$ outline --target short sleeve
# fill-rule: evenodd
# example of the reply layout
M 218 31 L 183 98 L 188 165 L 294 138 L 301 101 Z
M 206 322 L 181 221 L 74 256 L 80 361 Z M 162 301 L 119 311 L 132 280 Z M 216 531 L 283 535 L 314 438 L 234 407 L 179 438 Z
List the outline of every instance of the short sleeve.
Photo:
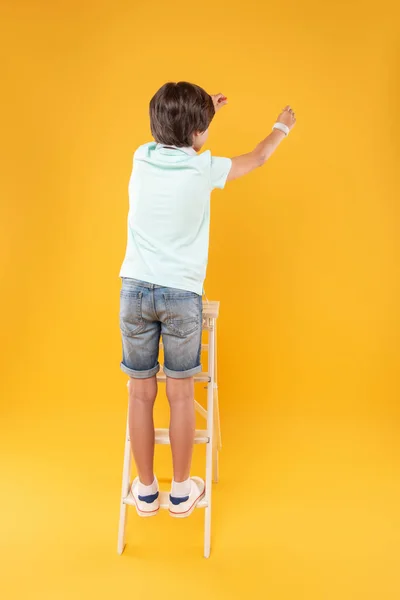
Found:
M 230 158 L 220 157 L 215 157 L 211 156 L 210 178 L 211 188 L 212 190 L 216 188 L 223 189 L 226 183 L 227 178 L 232 166 L 232 161 Z

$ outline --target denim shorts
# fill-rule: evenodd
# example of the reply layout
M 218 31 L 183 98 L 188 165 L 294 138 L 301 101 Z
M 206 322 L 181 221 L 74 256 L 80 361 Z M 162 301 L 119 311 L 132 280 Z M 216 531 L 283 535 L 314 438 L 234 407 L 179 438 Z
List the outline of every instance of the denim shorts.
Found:
M 122 361 L 120 365 L 123 372 L 134 378 L 148 378 L 157 374 L 160 369 L 158 358 L 159 352 L 160 336 L 162 336 L 164 351 L 164 371 L 167 376 L 175 378 L 188 378 L 201 371 L 202 297 L 196 293 L 157 285 L 129 278 L 123 277 L 120 293 L 120 327 L 122 338 Z

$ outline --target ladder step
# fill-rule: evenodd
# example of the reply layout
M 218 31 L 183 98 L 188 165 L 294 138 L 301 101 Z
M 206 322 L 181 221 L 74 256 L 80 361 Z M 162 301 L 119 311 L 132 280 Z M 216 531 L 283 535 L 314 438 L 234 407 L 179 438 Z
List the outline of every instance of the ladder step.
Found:
M 165 491 L 160 491 L 160 509 L 169 509 L 169 492 Z M 130 490 L 128 495 L 123 499 L 123 503 L 130 505 L 135 506 L 135 502 Z M 197 508 L 207 508 L 207 502 L 205 498 L 204 498 L 197 504 Z
M 210 381 L 210 377 L 208 373 L 206 372 L 201 372 L 194 376 L 194 381 L 197 382 L 205 382 L 209 383 Z M 157 375 L 157 380 L 161 383 L 165 383 L 166 381 L 166 376 L 164 372 L 160 371 Z
M 166 445 L 170 444 L 169 433 L 169 429 L 160 428 L 155 429 L 155 440 L 157 444 L 162 444 Z M 209 442 L 209 438 L 207 434 L 207 430 L 197 429 L 195 433 L 194 443 L 199 444 L 206 444 Z

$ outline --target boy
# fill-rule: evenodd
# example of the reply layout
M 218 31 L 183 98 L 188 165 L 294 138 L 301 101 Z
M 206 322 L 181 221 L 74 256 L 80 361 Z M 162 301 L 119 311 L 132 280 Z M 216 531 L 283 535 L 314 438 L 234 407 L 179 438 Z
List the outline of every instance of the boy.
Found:
M 162 86 L 150 101 L 150 117 L 151 131 L 155 141 L 139 146 L 134 155 L 134 164 L 129 185 L 130 203 L 126 254 L 119 274 L 122 279 L 120 298 L 120 322 L 123 356 L 120 369 L 130 376 L 129 405 L 129 427 L 132 451 L 139 475 L 132 484 L 132 493 L 139 516 L 153 516 L 159 511 L 159 496 L 158 483 L 153 471 L 154 445 L 153 407 L 157 392 L 158 355 L 160 335 L 163 339 L 165 361 L 166 391 L 171 410 L 170 435 L 173 463 L 173 477 L 169 510 L 172 517 L 188 517 L 205 493 L 204 480 L 190 475 L 195 426 L 194 391 L 194 375 L 201 370 L 202 295 L 207 263 L 210 208 L 210 192 L 216 188 L 224 188 L 226 182 L 242 176 L 264 164 L 296 123 L 294 111 L 288 106 L 281 112 L 269 136 L 257 145 L 252 152 L 233 158 L 213 157 L 209 150 L 197 155 L 207 139 L 209 126 L 215 114 L 228 101 L 222 94 L 210 95 L 200 87 L 186 82 L 170 83 Z

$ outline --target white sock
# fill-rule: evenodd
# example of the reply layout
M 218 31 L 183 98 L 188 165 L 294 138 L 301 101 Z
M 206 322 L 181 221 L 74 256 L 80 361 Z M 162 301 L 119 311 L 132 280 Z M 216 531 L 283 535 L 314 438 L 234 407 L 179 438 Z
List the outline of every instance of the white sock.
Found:
M 190 477 L 185 481 L 181 482 L 177 482 L 173 480 L 172 483 L 171 495 L 174 497 L 180 498 L 185 497 L 189 495 L 191 490 L 191 481 Z
M 138 488 L 138 495 L 142 496 L 155 495 L 158 490 L 158 482 L 155 476 L 154 479 L 153 483 L 149 485 L 145 485 L 139 481 Z

